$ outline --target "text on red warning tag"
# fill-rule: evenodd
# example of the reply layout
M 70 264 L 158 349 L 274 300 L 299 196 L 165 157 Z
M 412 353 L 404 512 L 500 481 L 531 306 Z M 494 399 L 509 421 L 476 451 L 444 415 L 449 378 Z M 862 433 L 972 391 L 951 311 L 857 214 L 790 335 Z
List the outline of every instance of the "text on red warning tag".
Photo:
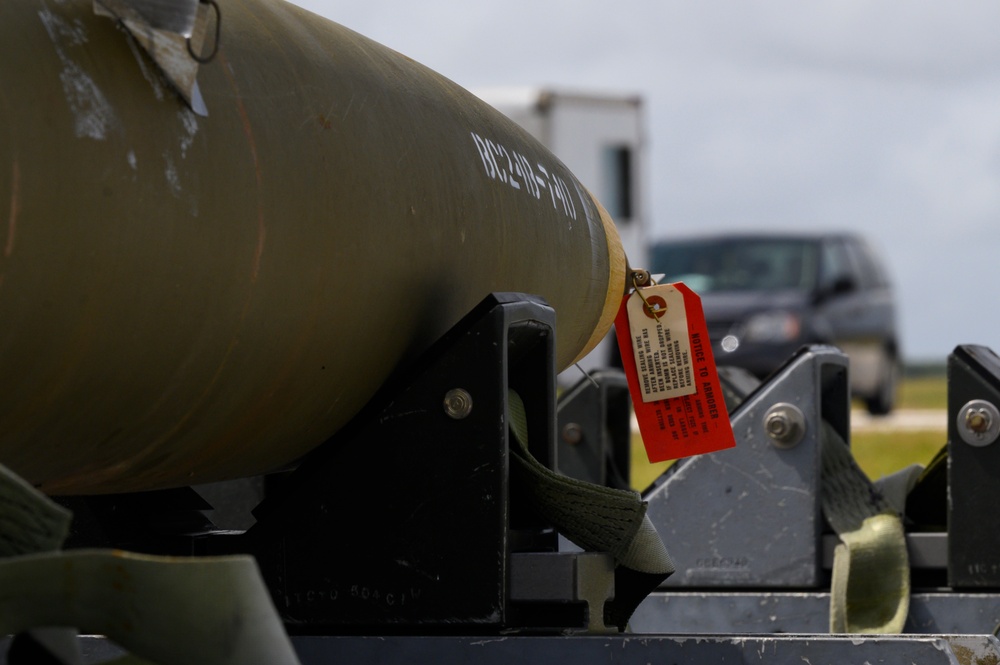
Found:
M 651 402 L 696 393 L 697 387 L 694 378 L 686 313 L 683 294 L 670 284 L 645 288 L 632 294 L 627 303 L 629 326 L 637 373 L 638 385 L 642 401 Z
M 625 296 L 615 321 L 616 334 L 639 428 L 650 463 L 727 449 L 736 446 L 712 352 L 700 298 L 682 283 L 643 287 L 639 298 L 636 293 Z M 646 379 L 640 377 L 644 363 L 646 368 Z

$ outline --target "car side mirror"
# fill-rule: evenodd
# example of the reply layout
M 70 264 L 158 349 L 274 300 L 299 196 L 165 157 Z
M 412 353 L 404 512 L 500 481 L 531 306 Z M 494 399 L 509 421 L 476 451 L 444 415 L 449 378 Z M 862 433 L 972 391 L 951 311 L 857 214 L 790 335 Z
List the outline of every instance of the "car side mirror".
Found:
M 835 280 L 831 288 L 831 295 L 849 293 L 855 291 L 857 288 L 857 282 L 851 275 L 842 275 Z
M 853 292 L 858 288 L 857 282 L 853 276 L 845 274 L 838 277 L 830 283 L 820 288 L 815 295 L 814 300 L 817 304 L 837 295 L 841 295 Z

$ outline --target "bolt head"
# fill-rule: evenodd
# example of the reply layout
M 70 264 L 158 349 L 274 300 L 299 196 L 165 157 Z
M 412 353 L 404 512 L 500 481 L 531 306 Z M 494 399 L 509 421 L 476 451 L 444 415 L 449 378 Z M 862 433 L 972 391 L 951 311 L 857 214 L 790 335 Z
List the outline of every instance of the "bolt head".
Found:
M 443 402 L 444 411 L 450 417 L 457 420 L 466 418 L 471 412 L 473 405 L 473 401 L 471 396 L 465 389 L 457 388 L 448 391 L 445 396 Z
M 1000 435 L 1000 411 L 994 403 L 981 399 L 975 399 L 966 403 L 962 408 L 957 411 L 955 418 L 959 437 L 967 444 L 977 447 L 990 446 Z
M 561 436 L 564 442 L 572 446 L 575 446 L 581 443 L 583 439 L 583 429 L 578 423 L 572 422 L 563 426 L 561 432 Z
M 782 448 L 792 448 L 800 442 L 804 436 L 806 428 L 805 418 L 801 410 L 793 404 L 787 403 L 777 403 L 764 416 L 763 425 L 765 433 L 769 436 L 775 446 Z
M 972 431 L 978 433 L 984 433 L 989 429 L 991 422 L 990 414 L 984 409 L 973 409 L 969 408 L 966 413 L 966 426 Z
M 786 436 L 791 426 L 790 421 L 786 413 L 777 412 L 769 414 L 765 422 L 765 428 L 768 434 L 774 438 L 779 438 Z

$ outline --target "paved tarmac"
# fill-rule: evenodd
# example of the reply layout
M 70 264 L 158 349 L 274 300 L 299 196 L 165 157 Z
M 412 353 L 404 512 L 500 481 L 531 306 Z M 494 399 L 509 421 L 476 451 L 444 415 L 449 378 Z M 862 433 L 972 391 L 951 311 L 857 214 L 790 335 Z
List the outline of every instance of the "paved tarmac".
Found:
M 854 409 L 851 413 L 851 431 L 945 431 L 947 427 L 947 413 L 944 409 L 934 410 L 897 409 L 886 416 L 875 417 L 860 409 Z

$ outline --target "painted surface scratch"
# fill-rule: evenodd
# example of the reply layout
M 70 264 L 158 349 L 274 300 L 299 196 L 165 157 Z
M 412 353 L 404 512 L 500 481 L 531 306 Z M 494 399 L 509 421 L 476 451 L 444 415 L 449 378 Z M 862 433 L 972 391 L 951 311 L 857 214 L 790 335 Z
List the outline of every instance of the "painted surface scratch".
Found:
M 198 130 L 198 124 L 197 115 L 189 109 L 185 108 L 178 113 L 179 117 L 186 133 L 181 135 L 180 142 L 181 155 L 182 159 L 186 158 L 187 152 L 194 142 L 195 136 Z
M 142 452 L 136 455 L 128 462 L 128 466 L 137 467 L 146 459 L 158 451 L 178 434 L 188 422 L 206 407 L 229 362 L 240 338 L 239 332 L 248 316 L 253 296 L 253 290 L 249 288 L 233 334 L 226 349 L 223 353 L 211 378 L 205 383 L 201 392 L 191 403 L 190 408 L 170 427 L 159 437 L 150 442 Z M 253 129 L 232 70 L 221 51 L 219 57 L 225 73 L 234 92 L 238 111 L 248 143 L 251 158 L 255 171 L 257 210 L 257 239 L 251 271 L 251 285 L 257 282 L 266 234 L 264 219 L 263 202 L 261 192 L 262 176 Z M 112 470 L 110 476 L 123 474 L 128 467 Z
M 144 78 L 151 86 L 157 101 L 163 101 L 165 97 L 164 89 L 159 76 L 154 70 L 147 65 L 147 57 L 132 35 L 128 33 L 127 43 L 134 56 L 137 63 Z
M 178 173 L 172 157 L 166 150 L 163 154 L 165 165 L 165 177 L 171 192 L 174 197 L 179 197 L 181 193 L 181 185 Z
M 224 71 L 230 84 L 234 91 L 237 110 L 240 116 L 254 167 L 255 173 L 257 204 L 257 227 L 258 237 L 254 255 L 251 277 L 251 282 L 256 282 L 259 272 L 261 259 L 266 237 L 266 229 L 264 220 L 263 203 L 261 196 L 263 182 L 261 166 L 259 161 L 256 142 L 252 125 L 231 66 L 220 53 Z
M 38 11 L 39 16 L 55 47 L 55 51 L 62 65 L 60 77 L 67 103 L 74 117 L 74 128 L 77 137 L 104 141 L 109 130 L 118 124 L 116 114 L 104 95 L 91 78 L 67 53 L 67 49 L 87 43 L 86 34 L 82 24 L 72 23 L 46 9 Z

